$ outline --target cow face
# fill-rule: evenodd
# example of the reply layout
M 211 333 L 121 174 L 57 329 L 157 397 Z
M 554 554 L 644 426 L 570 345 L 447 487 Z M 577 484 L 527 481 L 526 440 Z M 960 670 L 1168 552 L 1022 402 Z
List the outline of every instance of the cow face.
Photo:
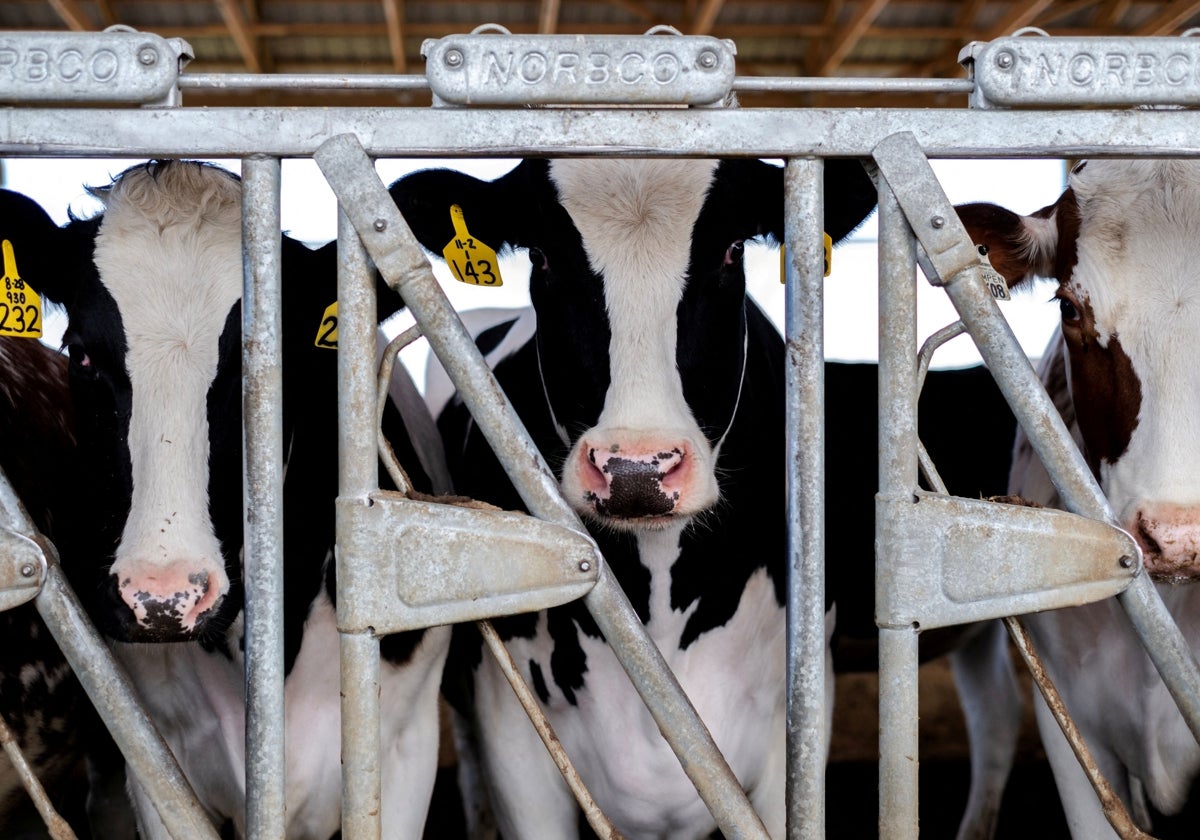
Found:
M 1192 161 L 1096 160 L 1075 166 L 1066 191 L 1055 204 L 1025 218 L 990 205 L 967 205 L 959 211 L 975 241 L 987 245 L 994 265 L 1013 284 L 1038 275 L 1058 279 L 1057 299 L 1062 315 L 1061 335 L 1066 357 L 1065 373 L 1087 459 L 1122 523 L 1139 541 L 1148 571 L 1161 580 L 1200 576 L 1200 371 L 1195 350 L 1200 340 L 1200 165 Z
M 415 173 L 393 184 L 392 194 L 421 242 L 437 254 L 454 235 L 448 207 L 458 204 L 471 231 L 489 245 L 527 249 L 531 263 L 530 296 L 537 315 L 536 345 L 543 390 L 563 448 L 553 462 L 566 500 L 583 516 L 622 530 L 656 529 L 683 522 L 715 506 L 720 496 L 717 459 L 745 386 L 748 309 L 743 261 L 745 240 L 763 236 L 783 237 L 783 170 L 755 160 L 565 160 L 524 162 L 507 175 L 490 184 L 447 170 Z M 874 207 L 874 189 L 857 161 L 830 161 L 826 168 L 829 232 L 835 238 L 846 236 Z

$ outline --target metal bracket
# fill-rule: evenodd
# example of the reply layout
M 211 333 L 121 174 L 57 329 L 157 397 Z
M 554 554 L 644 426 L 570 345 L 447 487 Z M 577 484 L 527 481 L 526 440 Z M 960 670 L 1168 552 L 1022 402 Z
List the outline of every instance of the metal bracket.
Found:
M 90 103 L 159 105 L 179 105 L 178 76 L 194 53 L 188 42 L 178 38 L 169 39 L 121 26 L 98 32 L 0 32 L 0 102 L 21 103 Z
M 353 598 L 339 599 L 339 630 L 343 632 L 394 632 L 543 609 L 582 598 L 596 583 L 601 558 L 592 540 L 579 532 L 522 514 L 411 500 L 399 493 L 382 490 L 370 495 L 369 502 L 341 497 L 337 503 L 339 530 L 339 587 L 356 594 Z
M 941 495 L 921 491 L 912 500 L 876 498 L 877 539 L 895 561 L 882 565 L 876 581 L 876 620 L 879 626 L 932 628 L 1083 604 L 1113 596 L 1125 589 L 1138 571 L 1136 542 L 1126 532 L 1102 522 L 1068 512 Z
M 731 93 L 735 72 L 735 43 L 707 36 L 684 36 L 670 27 L 659 27 L 642 36 L 514 35 L 500 25 L 485 25 L 466 35 L 454 35 L 424 41 L 421 51 L 426 60 L 426 76 L 437 104 L 502 106 L 565 105 L 708 105 L 723 103 Z
M 47 561 L 45 550 L 35 537 L 0 526 L 0 611 L 12 609 L 34 599 L 41 590 L 46 577 Z
M 1010 36 L 986 42 L 972 42 L 963 48 L 958 58 L 975 84 L 969 103 L 971 108 L 986 109 L 1029 107 L 1132 107 L 1150 105 L 1200 105 L 1200 39 L 1186 35 L 1179 37 L 1051 37 L 1041 30 L 1027 27 Z

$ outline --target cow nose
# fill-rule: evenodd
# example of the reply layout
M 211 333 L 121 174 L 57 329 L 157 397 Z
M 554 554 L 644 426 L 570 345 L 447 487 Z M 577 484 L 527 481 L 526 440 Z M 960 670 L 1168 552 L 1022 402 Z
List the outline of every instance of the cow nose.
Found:
M 620 444 L 584 447 L 582 451 L 586 454 L 585 475 L 585 495 L 599 515 L 621 518 L 661 517 L 674 513 L 680 500 L 690 461 L 685 443 L 650 449 L 623 448 Z
M 1156 579 L 1181 581 L 1200 578 L 1200 505 L 1157 504 L 1144 506 L 1137 511 L 1132 532 L 1143 552 L 1145 569 Z
M 145 568 L 144 564 L 129 564 L 135 567 L 117 575 L 117 588 L 121 599 L 133 613 L 140 634 L 149 639 L 165 641 L 188 638 L 197 634 L 206 617 L 219 603 L 226 588 L 224 570 L 210 560 L 178 561 L 162 567 Z

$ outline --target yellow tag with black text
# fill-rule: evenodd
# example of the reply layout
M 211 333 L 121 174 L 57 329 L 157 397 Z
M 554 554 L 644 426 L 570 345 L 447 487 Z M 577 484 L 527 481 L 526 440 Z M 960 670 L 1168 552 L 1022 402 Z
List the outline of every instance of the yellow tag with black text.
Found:
M 0 300 L 0 335 L 38 339 L 42 336 L 42 303 L 39 294 L 26 284 L 19 274 L 13 245 L 8 239 L 0 241 L 0 253 L 3 269 L 3 296 Z
M 334 301 L 325 310 L 318 329 L 315 341 L 315 346 L 320 348 L 337 349 L 338 343 L 338 302 Z
M 832 238 L 827 234 L 823 232 L 824 266 L 824 277 L 830 276 L 832 263 Z M 785 247 L 781 246 L 780 251 L 780 280 L 781 284 L 786 283 Z
M 495 251 L 487 245 L 472 236 L 468 231 L 462 209 L 459 205 L 452 205 L 450 209 L 451 220 L 456 236 L 443 248 L 443 257 L 458 281 L 474 285 L 497 287 L 502 286 L 502 280 Z

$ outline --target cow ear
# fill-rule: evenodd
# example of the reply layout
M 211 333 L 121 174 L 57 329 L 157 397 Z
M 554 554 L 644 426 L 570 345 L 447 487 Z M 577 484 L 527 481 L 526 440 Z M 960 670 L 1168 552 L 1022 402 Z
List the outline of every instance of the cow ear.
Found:
M 1003 276 L 1010 287 L 1029 281 L 1036 277 L 1052 277 L 1055 273 L 1055 256 L 1057 249 L 1057 204 L 1025 217 L 991 203 L 971 203 L 956 206 L 956 210 L 974 243 L 986 249 L 986 254 L 993 268 Z
M 741 161 L 723 161 L 721 177 L 732 176 L 737 188 L 731 194 L 738 207 L 731 217 L 756 220 L 757 235 L 768 235 L 777 242 L 784 242 L 784 167 L 755 160 Z M 823 178 L 825 211 L 823 229 L 835 243 L 842 241 L 869 217 L 877 203 L 875 185 L 859 161 L 848 159 L 830 159 L 825 162 Z
M 522 228 L 528 216 L 523 186 L 539 166 L 545 171 L 545 161 L 525 161 L 505 175 L 493 181 L 485 181 L 453 169 L 434 169 L 417 171 L 395 181 L 388 190 L 422 247 L 440 256 L 447 244 L 459 234 L 451 215 L 451 206 L 462 208 L 462 223 L 469 235 L 497 251 L 514 246 L 522 239 Z M 547 180 L 543 171 L 542 181 Z
M 90 257 L 90 254 L 75 254 L 84 243 L 76 241 L 69 230 L 58 227 L 38 203 L 23 194 L 0 188 L 0 240 L 4 241 L 2 270 L 6 278 L 22 280 L 46 299 L 61 304 L 66 304 L 73 298 L 79 275 L 74 268 L 74 259 L 79 256 Z

